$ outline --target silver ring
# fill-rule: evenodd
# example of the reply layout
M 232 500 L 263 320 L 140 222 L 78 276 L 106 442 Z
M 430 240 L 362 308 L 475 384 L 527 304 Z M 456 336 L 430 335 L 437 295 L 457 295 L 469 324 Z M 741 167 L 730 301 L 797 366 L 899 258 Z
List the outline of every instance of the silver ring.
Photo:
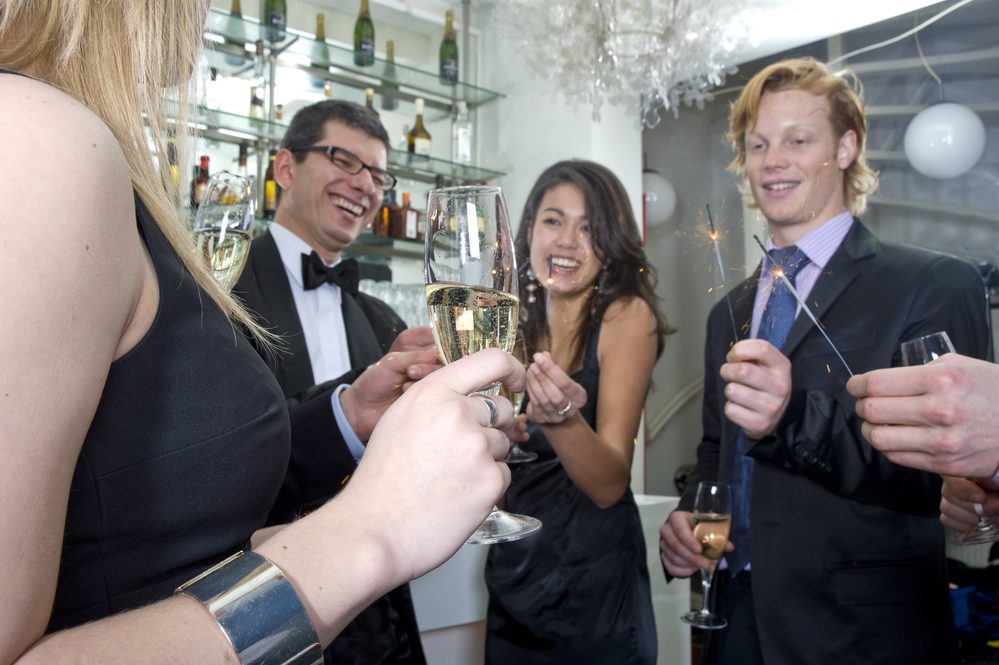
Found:
M 497 423 L 499 415 L 498 408 L 490 397 L 479 395 L 480 399 L 485 403 L 489 411 L 489 422 L 488 427 L 493 428 Z
M 556 411 L 557 415 L 561 417 L 565 416 L 570 412 L 573 407 L 571 400 L 567 401 L 566 405 Z

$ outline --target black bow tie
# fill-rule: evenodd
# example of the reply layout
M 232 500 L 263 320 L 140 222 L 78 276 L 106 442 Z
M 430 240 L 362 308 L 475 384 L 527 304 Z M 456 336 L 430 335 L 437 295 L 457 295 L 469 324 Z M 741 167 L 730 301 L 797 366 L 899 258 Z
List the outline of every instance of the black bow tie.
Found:
M 355 259 L 345 259 L 331 267 L 327 267 L 314 250 L 310 255 L 302 254 L 302 263 L 303 285 L 305 290 L 315 289 L 326 283 L 335 284 L 344 291 L 353 295 L 358 294 L 359 274 L 359 268 Z

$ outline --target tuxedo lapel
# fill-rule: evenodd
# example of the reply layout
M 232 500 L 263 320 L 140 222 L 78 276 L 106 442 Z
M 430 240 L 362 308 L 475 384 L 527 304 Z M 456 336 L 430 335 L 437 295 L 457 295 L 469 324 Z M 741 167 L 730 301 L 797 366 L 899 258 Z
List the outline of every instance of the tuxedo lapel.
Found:
M 263 311 L 258 312 L 266 321 L 266 325 L 282 336 L 281 361 L 278 368 L 279 380 L 282 386 L 309 386 L 315 382 L 300 318 L 295 307 L 295 303 L 288 278 L 276 244 L 271 234 L 267 232 L 256 241 L 252 256 L 254 260 L 256 286 L 259 291 Z
M 342 309 L 351 366 L 353 368 L 363 368 L 378 361 L 383 355 L 376 333 L 364 311 L 355 297 L 342 291 Z
M 819 322 L 846 289 L 860 274 L 859 261 L 877 253 L 877 239 L 856 219 L 853 225 L 841 244 L 825 267 L 812 289 L 806 301 L 807 306 Z M 812 330 L 815 324 L 805 311 L 801 311 L 797 317 L 789 333 L 782 350 L 789 357 Z

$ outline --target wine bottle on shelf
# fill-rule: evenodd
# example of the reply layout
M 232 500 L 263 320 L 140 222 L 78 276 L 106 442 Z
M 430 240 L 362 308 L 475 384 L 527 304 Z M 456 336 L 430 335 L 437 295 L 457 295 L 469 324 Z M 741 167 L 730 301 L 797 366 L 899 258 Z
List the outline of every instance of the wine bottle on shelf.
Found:
M 381 108 L 384 110 L 395 110 L 399 106 L 399 101 L 391 91 L 399 90 L 396 81 L 397 77 L 397 73 L 394 60 L 394 40 L 387 40 L 386 47 L 386 62 L 384 70 L 384 74 L 383 87 L 390 91 L 389 94 L 382 93 L 381 98 Z
M 472 127 L 466 101 L 458 101 L 456 115 L 452 125 L 452 161 L 459 164 L 470 164 L 472 160 Z
M 199 161 L 199 165 L 196 170 L 195 175 L 192 179 L 191 188 L 190 204 L 192 209 L 196 209 L 200 205 L 204 198 L 209 180 L 209 155 L 202 155 Z
M 244 177 L 249 177 L 248 162 L 248 144 L 245 140 L 240 143 L 239 148 L 237 164 L 237 174 Z
M 425 127 L 423 118 L 424 104 L 424 98 L 415 98 L 415 110 L 416 114 L 414 124 L 407 135 L 407 149 L 409 153 L 418 156 L 429 156 L 431 147 L 431 136 Z
M 264 3 L 261 22 L 265 27 L 265 34 L 269 43 L 274 44 L 281 42 L 286 37 L 287 17 L 287 7 L 286 0 L 264 0 Z
M 178 191 L 180 182 L 179 168 L 177 160 L 177 150 L 175 137 L 176 131 L 171 127 L 167 132 L 167 137 L 166 152 L 169 170 L 173 185 Z
M 332 82 L 328 80 L 324 82 L 323 91 L 323 95 L 325 99 L 332 99 Z
M 439 49 L 439 76 L 441 84 L 453 85 L 457 83 L 459 78 L 459 71 L 458 48 L 453 23 L 453 10 L 447 10 L 445 14 L 445 27 L 444 36 Z
M 377 116 L 379 115 L 378 111 L 374 107 L 374 89 L 369 87 L 365 89 L 365 105 L 367 109 L 368 109 Z
M 232 0 L 230 12 L 230 17 L 226 23 L 226 41 L 229 46 L 240 51 L 245 55 L 246 35 L 245 25 L 242 19 L 241 4 L 240 0 Z M 224 59 L 226 63 L 232 66 L 237 67 L 243 65 L 245 61 L 244 55 L 226 52 Z
M 359 14 L 355 23 L 353 39 L 354 49 L 354 63 L 358 66 L 370 66 L 374 64 L 375 58 L 375 34 L 373 22 L 370 13 L 368 0 L 361 0 Z
M 254 76 L 251 83 L 251 92 L 249 114 L 252 123 L 265 120 L 264 95 L 265 80 L 264 77 L 264 46 L 263 41 L 257 40 L 255 47 L 256 55 L 254 65 Z
M 386 237 L 391 237 L 390 229 L 391 219 L 397 207 L 395 196 L 395 189 L 384 192 L 383 197 L 383 204 L 379 215 L 374 222 L 372 232 L 376 235 Z
M 279 188 L 276 182 L 274 170 L 275 158 L 277 153 L 277 149 L 269 149 L 269 162 L 265 173 L 264 182 L 264 190 L 263 213 L 264 218 L 268 220 L 273 220 L 275 216 L 278 205 L 280 194 Z
M 328 46 L 326 42 L 325 27 L 325 17 L 323 13 L 317 13 L 316 18 L 316 24 L 315 41 L 312 48 L 311 57 L 311 67 L 328 72 L 330 61 L 330 54 Z M 321 76 L 311 76 L 310 79 L 312 86 L 317 89 L 322 89 L 325 82 L 325 78 Z

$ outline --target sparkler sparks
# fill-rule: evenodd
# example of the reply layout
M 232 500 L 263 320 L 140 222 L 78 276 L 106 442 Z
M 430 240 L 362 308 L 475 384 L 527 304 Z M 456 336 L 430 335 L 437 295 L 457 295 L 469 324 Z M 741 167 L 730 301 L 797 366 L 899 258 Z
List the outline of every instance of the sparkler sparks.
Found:
M 721 280 L 723 285 L 726 283 L 726 278 L 723 261 L 720 251 L 718 240 L 719 235 L 714 223 L 709 203 L 705 205 L 709 227 L 709 238 L 712 242 Z M 728 292 L 723 296 L 728 308 L 733 332 L 733 343 L 739 340 L 738 331 L 730 298 Z
M 764 254 L 776 268 L 771 273 L 775 279 L 780 279 L 789 293 L 791 293 L 801 308 L 811 320 L 818 330 L 823 336 L 846 370 L 848 374 L 852 377 L 853 373 L 849 366 L 837 348 L 804 300 L 784 273 L 783 266 L 776 262 L 767 250 L 758 236 L 753 235 L 754 239 L 760 247 Z

